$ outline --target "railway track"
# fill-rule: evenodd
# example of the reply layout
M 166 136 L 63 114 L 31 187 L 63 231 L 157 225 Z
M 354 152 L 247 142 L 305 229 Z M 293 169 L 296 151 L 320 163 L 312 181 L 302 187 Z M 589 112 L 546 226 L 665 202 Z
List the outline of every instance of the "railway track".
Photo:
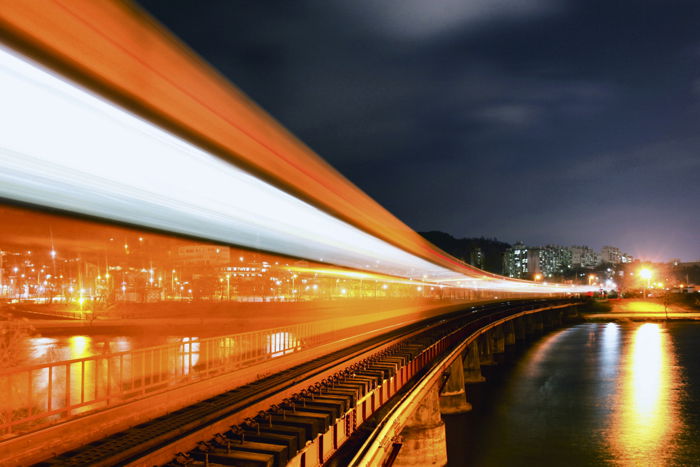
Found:
M 136 466 L 166 465 L 170 467 L 188 465 L 238 465 L 251 466 L 318 465 L 344 456 L 340 448 L 344 441 L 356 442 L 363 437 L 362 423 L 367 421 L 411 380 L 419 375 L 436 355 L 428 355 L 432 344 L 455 329 L 470 325 L 476 327 L 505 315 L 557 303 L 561 300 L 521 300 L 494 304 L 480 304 L 464 310 L 424 321 L 379 336 L 235 389 L 36 464 L 40 466 L 127 465 Z

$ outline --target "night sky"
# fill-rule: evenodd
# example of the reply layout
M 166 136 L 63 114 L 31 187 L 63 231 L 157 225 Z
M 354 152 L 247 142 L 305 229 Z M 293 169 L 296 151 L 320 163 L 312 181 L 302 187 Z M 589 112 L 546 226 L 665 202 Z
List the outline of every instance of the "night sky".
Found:
M 637 257 L 661 260 L 677 257 L 687 261 L 700 258 L 700 2 L 676 0 L 391 0 L 201 1 L 141 0 L 140 4 L 344 175 L 416 230 L 442 230 L 457 236 L 483 236 L 532 244 L 583 244 L 598 248 L 609 243 Z

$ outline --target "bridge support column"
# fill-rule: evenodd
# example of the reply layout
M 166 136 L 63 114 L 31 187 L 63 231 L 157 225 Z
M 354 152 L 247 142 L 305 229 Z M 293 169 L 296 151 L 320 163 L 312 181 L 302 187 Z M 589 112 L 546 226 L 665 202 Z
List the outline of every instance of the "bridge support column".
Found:
M 513 320 L 509 320 L 503 324 L 505 339 L 505 346 L 513 346 L 516 342 L 516 338 L 514 324 Z
M 490 334 L 491 331 L 488 331 L 483 334 L 479 336 L 478 341 L 480 357 L 480 365 L 485 366 L 495 365 L 496 362 L 493 356 L 492 341 Z
M 542 328 L 543 332 L 551 329 L 552 328 L 551 319 L 551 314 L 549 310 L 538 313 L 538 314 L 541 318 Z
M 466 351 L 463 365 L 464 369 L 464 383 L 470 384 L 484 382 L 486 378 L 481 374 L 479 351 L 478 344 L 476 340 L 469 344 Z
M 520 317 L 514 320 L 515 335 L 517 340 L 521 341 L 525 341 L 527 337 L 526 326 L 525 321 L 527 317 Z
M 534 316 L 530 314 L 524 316 L 523 317 L 525 328 L 526 333 L 528 337 L 531 337 L 536 334 L 536 328 L 534 320 L 535 320 Z
M 463 362 L 461 358 L 457 358 L 451 365 L 448 371 L 448 377 L 440 393 L 440 410 L 442 414 L 450 414 L 469 412 L 473 408 L 467 401 L 465 388 Z
M 553 310 L 554 322 L 555 327 L 559 327 L 563 325 L 563 313 L 561 310 L 557 309 L 558 310 Z
M 501 325 L 494 328 L 491 334 L 492 340 L 492 350 L 494 354 L 501 354 L 505 353 L 505 338 L 504 334 L 503 325 Z
M 536 333 L 541 334 L 543 333 L 544 329 L 542 313 L 536 313 L 532 315 L 530 316 L 532 316 L 534 328 Z
M 435 385 L 410 418 L 401 433 L 403 444 L 393 465 L 398 466 L 445 466 L 447 462 L 447 452 L 445 426 L 440 415 L 439 387 Z

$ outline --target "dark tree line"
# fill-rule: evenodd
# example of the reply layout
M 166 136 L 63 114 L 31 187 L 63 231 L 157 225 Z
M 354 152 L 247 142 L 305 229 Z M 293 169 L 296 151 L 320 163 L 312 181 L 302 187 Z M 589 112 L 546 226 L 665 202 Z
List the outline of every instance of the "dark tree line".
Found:
M 439 231 L 430 231 L 428 232 L 419 232 L 424 238 L 453 256 L 465 262 L 493 273 L 503 274 L 503 257 L 506 250 L 512 246 L 510 244 L 493 239 L 483 237 L 479 238 L 456 238 L 447 233 Z

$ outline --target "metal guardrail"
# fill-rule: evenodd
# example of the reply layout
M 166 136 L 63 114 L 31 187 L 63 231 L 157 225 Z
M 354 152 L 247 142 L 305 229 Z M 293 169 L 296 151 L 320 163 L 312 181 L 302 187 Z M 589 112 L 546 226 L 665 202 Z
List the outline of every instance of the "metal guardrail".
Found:
M 334 340 L 339 320 L 325 320 L 317 322 L 209 338 L 184 338 L 177 343 L 115 353 L 96 355 L 78 359 L 0 370 L 0 439 L 28 432 L 63 421 L 86 412 L 121 404 L 192 382 L 213 377 Z

